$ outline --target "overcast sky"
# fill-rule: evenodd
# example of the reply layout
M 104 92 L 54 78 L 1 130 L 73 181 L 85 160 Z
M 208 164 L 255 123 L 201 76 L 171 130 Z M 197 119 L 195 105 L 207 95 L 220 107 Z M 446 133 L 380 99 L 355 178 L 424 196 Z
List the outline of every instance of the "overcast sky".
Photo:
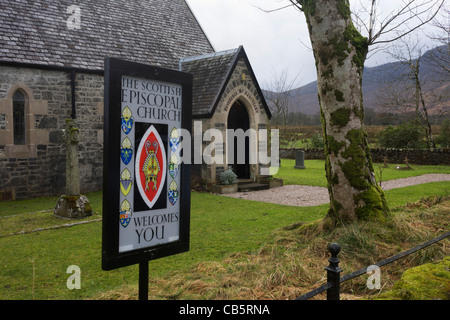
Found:
M 267 10 L 280 8 L 290 3 L 286 0 L 186 0 L 216 51 L 232 49 L 243 45 L 261 87 L 266 88 L 273 76 L 279 75 L 286 69 L 291 79 L 299 75 L 295 87 L 304 85 L 316 79 L 316 74 L 314 58 L 310 46 L 310 42 L 305 19 L 303 13 L 293 7 L 269 13 L 262 12 L 259 8 Z M 380 1 L 380 7 L 378 11 L 385 15 L 394 11 L 403 2 L 399 0 Z M 367 60 L 365 65 L 370 67 L 388 62 L 386 56 L 381 50 Z M 352 9 L 359 9 L 356 5 Z M 369 4 L 371 1 L 365 0 Z

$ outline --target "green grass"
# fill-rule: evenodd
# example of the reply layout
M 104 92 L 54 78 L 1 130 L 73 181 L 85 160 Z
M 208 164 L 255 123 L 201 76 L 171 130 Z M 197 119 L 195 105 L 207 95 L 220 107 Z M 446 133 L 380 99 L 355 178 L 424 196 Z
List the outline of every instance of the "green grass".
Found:
M 418 185 L 402 188 L 393 189 L 385 191 L 386 198 L 389 206 L 392 209 L 399 206 L 418 201 L 421 197 L 427 197 L 435 195 L 440 196 L 446 196 L 450 195 L 450 182 L 434 182 Z
M 93 222 L 88 224 L 67 228 L 41 231 L 22 235 L 9 236 L 0 238 L 0 299 L 33 299 L 33 293 L 35 299 L 79 299 L 98 295 L 102 292 L 113 289 L 124 284 L 137 283 L 137 268 L 133 266 L 107 272 L 101 270 L 101 222 Z M 267 240 L 273 230 L 298 221 L 312 221 L 322 218 L 326 211 L 326 206 L 313 207 L 302 210 L 298 208 L 231 198 L 205 193 L 193 192 L 191 214 L 191 248 L 189 252 L 150 262 L 151 276 L 160 276 L 169 274 L 174 271 L 187 270 L 194 264 L 210 260 L 219 260 L 233 252 L 254 250 Z M 81 269 L 81 290 L 68 290 L 65 283 L 69 275 L 65 273 L 69 265 L 78 265 Z M 1 220 L 24 218 L 44 222 L 42 215 L 47 215 L 46 219 L 58 223 L 58 218 L 53 218 L 51 212 L 34 215 L 23 213 Z M 14 228 L 9 226 L 9 233 L 23 229 L 23 227 Z M 35 285 L 33 291 L 33 260 L 35 268 Z M 60 220 L 59 224 L 66 224 L 67 220 Z M 28 224 L 36 225 L 28 220 Z
M 326 187 L 327 183 L 325 175 L 325 165 L 323 160 L 305 160 L 305 165 L 306 169 L 294 169 L 295 160 L 285 159 L 281 159 L 281 165 L 278 172 L 275 176 L 277 178 L 282 178 L 285 185 L 295 184 L 317 186 Z
M 327 183 L 325 175 L 325 162 L 322 160 L 305 160 L 305 165 L 306 169 L 295 169 L 295 160 L 287 159 L 281 159 L 281 166 L 278 172 L 275 176 L 277 178 L 281 178 L 284 180 L 284 184 L 294 184 L 327 187 Z M 445 173 L 450 174 L 450 166 L 431 166 L 411 165 L 412 170 L 399 170 L 395 169 L 396 164 L 389 164 L 387 168 L 383 168 L 383 164 L 374 164 L 375 175 L 378 182 L 380 179 L 380 170 L 382 170 L 381 181 L 384 181 L 422 175 L 432 173 Z
M 429 263 L 409 269 L 403 274 L 401 279 L 394 285 L 393 289 L 375 298 L 378 300 L 450 300 L 450 272 L 448 272 L 450 265 L 450 257 L 447 257 L 440 261 L 433 263 Z
M 0 202 L 0 217 L 15 215 L 25 213 L 36 213 L 41 211 L 50 210 L 54 209 L 59 197 L 43 197 L 45 198 L 25 199 L 26 200 L 12 201 Z M 97 212 L 97 213 L 102 211 L 102 201 L 101 203 L 102 196 L 102 192 L 95 192 L 89 194 L 89 198 L 92 209 L 94 213 Z
M 57 229 L 45 230 L 24 234 L 0 237 L 0 299 L 78 299 L 95 298 L 108 291 L 118 290 L 124 286 L 138 283 L 138 273 L 136 265 L 106 272 L 101 269 L 101 222 L 92 222 L 87 224 Z M 219 261 L 235 252 L 250 252 L 258 249 L 271 241 L 273 232 L 285 226 L 300 222 L 311 222 L 322 218 L 326 213 L 328 205 L 301 208 L 237 199 L 193 191 L 191 213 L 191 247 L 189 252 L 149 262 L 151 277 L 170 277 L 175 272 L 188 272 L 193 266 L 206 261 Z M 0 203 L 0 229 L 0 236 L 21 231 L 66 224 L 70 221 L 54 218 L 51 209 L 56 205 L 57 197 L 5 202 Z M 286 183 L 307 184 L 325 186 L 323 160 L 306 160 L 306 170 L 297 170 L 288 166 L 294 162 L 289 160 L 282 160 L 282 166 L 277 176 L 283 178 Z M 386 191 L 386 195 L 391 208 L 410 202 L 414 202 L 427 195 L 448 195 L 450 190 L 450 182 L 440 182 Z M 70 265 L 78 265 L 81 269 L 81 290 L 69 290 L 66 286 L 67 279 L 70 275 L 65 272 Z M 386 170 L 383 175 L 389 176 L 420 174 L 432 172 L 450 172 L 449 167 L 423 167 L 399 173 Z M 100 218 L 102 202 L 101 192 L 88 194 L 95 215 L 85 220 Z

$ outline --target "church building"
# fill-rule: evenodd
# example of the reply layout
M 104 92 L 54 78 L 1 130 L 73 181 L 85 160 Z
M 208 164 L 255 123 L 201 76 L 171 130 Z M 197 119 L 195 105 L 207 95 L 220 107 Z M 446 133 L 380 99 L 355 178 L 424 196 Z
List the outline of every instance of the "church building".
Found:
M 241 46 L 237 49 L 180 59 L 180 70 L 193 74 L 193 112 L 194 128 L 200 124 L 203 131 L 214 128 L 220 131 L 224 141 L 215 145 L 215 152 L 219 152 L 224 155 L 222 163 L 203 164 L 200 168 L 194 165 L 193 170 L 194 176 L 200 176 L 208 184 L 213 184 L 218 180 L 220 173 L 227 169 L 231 166 L 238 179 L 256 180 L 261 174 L 261 164 L 257 162 L 252 164 L 250 160 L 250 152 L 257 154 L 261 145 L 256 142 L 250 144 L 250 136 L 245 139 L 245 164 L 237 158 L 242 150 L 238 150 L 238 141 L 229 142 L 227 129 L 235 130 L 242 129 L 245 133 L 249 128 L 257 132 L 261 129 L 267 129 L 271 115 L 270 111 L 267 105 L 252 69 L 244 48 Z M 203 141 L 203 149 L 211 142 Z M 267 133 L 263 140 L 267 143 Z
M 104 57 L 111 57 L 188 72 L 193 75 L 193 121 L 201 125 L 203 131 L 215 128 L 225 133 L 226 129 L 267 129 L 271 115 L 243 47 L 216 53 L 185 0 L 171 0 L 102 1 L 84 0 L 75 2 L 67 0 L 53 1 L 40 0 L 30 1 L 0 0 L 0 201 L 64 194 L 65 182 L 65 154 L 64 131 L 66 118 L 76 119 L 80 128 L 79 151 L 80 188 L 82 193 L 101 190 L 103 170 Z M 225 163 L 193 166 L 193 174 L 208 184 L 216 183 L 221 172 L 229 168 L 226 160 Z M 261 165 L 245 163 L 233 168 L 239 178 L 256 180 L 260 175 Z M 246 145 L 246 152 L 259 147 Z M 226 143 L 223 152 L 227 153 Z

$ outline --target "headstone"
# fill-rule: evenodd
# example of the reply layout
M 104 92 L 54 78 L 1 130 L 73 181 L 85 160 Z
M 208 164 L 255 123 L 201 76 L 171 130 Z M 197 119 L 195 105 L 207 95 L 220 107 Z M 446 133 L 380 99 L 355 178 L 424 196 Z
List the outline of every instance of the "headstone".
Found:
M 400 165 L 396 166 L 397 171 L 398 170 L 412 170 L 412 169 L 409 164 L 409 160 L 406 156 L 404 161 L 406 166 L 404 167 L 398 166 Z
M 297 150 L 296 153 L 296 162 L 294 168 L 299 169 L 305 169 L 304 162 L 304 151 L 301 150 Z
M 406 156 L 404 161 L 407 168 L 410 168 L 409 161 L 409 160 Z

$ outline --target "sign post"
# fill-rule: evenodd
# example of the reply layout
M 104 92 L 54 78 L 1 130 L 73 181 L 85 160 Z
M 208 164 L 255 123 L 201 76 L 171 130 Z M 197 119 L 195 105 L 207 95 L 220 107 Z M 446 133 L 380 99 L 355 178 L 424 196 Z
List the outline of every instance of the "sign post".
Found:
M 148 286 L 148 261 L 183 252 L 189 250 L 190 202 L 190 163 L 180 163 L 179 158 L 181 145 L 180 134 L 181 129 L 191 133 L 192 97 L 192 76 L 186 73 L 112 58 L 105 58 L 105 94 L 103 199 L 102 266 L 103 270 L 110 270 L 134 264 L 139 264 L 140 274 L 139 278 L 140 298 L 146 299 Z

